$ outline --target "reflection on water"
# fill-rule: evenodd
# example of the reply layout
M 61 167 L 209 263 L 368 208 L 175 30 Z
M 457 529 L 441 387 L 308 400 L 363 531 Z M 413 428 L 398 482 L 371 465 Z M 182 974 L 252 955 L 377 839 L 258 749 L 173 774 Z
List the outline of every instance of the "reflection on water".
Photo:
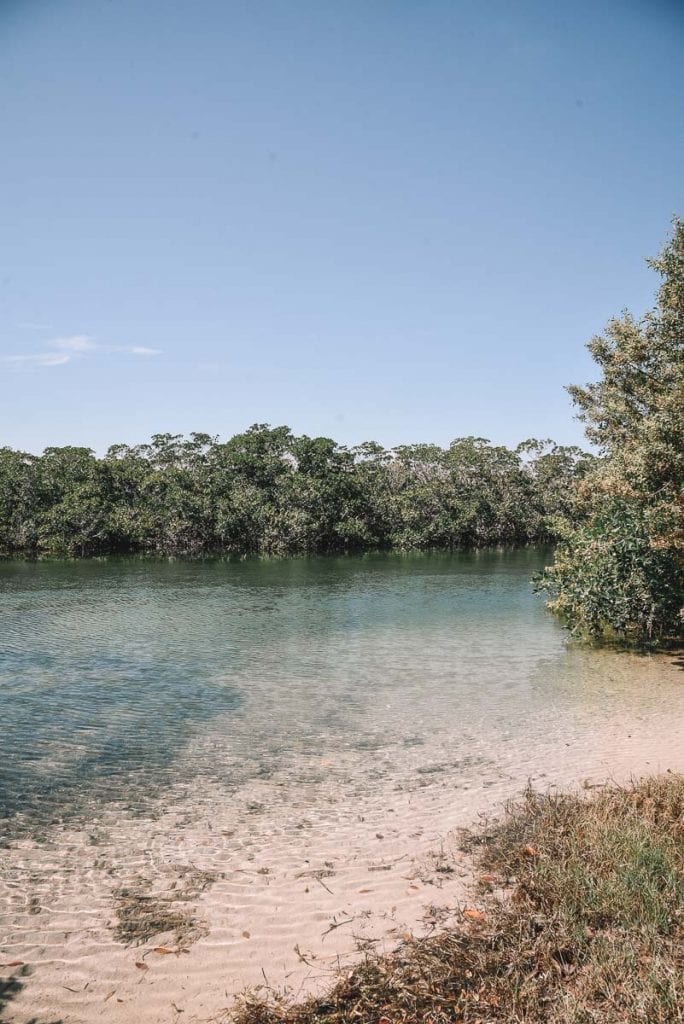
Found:
M 135 813 L 174 785 L 189 787 L 200 777 L 231 790 L 249 779 L 280 776 L 316 782 L 323 757 L 362 775 L 366 786 L 389 775 L 400 783 L 407 773 L 429 775 L 435 765 L 462 766 L 492 762 L 507 742 L 568 741 L 589 717 L 644 700 L 648 660 L 641 659 L 638 685 L 634 685 L 633 657 L 566 648 L 564 634 L 529 587 L 530 576 L 543 565 L 545 552 L 531 551 L 276 560 L 177 562 L 126 559 L 86 562 L 0 563 L 0 690 L 3 756 L 0 765 L 0 813 L 12 833 L 72 817 L 95 816 L 104 804 L 118 803 Z

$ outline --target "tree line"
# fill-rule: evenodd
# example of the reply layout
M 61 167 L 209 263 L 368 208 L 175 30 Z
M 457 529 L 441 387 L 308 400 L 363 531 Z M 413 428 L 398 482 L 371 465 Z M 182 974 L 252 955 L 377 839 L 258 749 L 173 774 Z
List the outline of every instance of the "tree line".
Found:
M 405 445 L 389 450 L 372 441 L 349 449 L 326 437 L 294 436 L 288 427 L 258 424 L 224 442 L 204 433 L 155 435 L 147 445 L 113 445 L 101 459 L 85 447 L 50 447 L 38 456 L 6 448 L 0 449 L 0 550 L 6 553 L 55 553 L 83 556 L 122 552 L 153 552 L 165 554 L 246 553 L 290 554 L 395 549 L 440 549 L 525 544 L 552 540 L 557 518 L 571 519 L 577 482 L 586 474 L 595 459 L 578 449 L 530 439 L 512 450 L 475 437 L 458 438 L 445 448 L 432 444 Z

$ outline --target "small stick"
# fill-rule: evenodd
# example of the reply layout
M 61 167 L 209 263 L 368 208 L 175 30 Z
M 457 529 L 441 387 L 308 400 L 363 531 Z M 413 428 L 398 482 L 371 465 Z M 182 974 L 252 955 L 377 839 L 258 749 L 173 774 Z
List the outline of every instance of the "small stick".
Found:
M 344 925 L 351 923 L 361 915 L 355 915 L 355 916 L 343 921 L 337 922 L 333 922 L 326 931 L 322 934 L 322 938 L 330 932 Z

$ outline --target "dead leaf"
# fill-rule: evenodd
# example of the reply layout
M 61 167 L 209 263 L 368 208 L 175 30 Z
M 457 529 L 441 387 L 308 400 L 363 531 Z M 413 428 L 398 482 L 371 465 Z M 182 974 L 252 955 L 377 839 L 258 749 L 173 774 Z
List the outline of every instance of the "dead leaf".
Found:
M 363 888 L 358 890 L 359 893 L 364 894 L 371 893 L 373 890 L 369 888 Z
M 489 874 L 482 874 L 479 878 L 479 882 L 486 884 L 492 884 L 496 882 L 496 876 Z
M 111 990 L 105 997 L 103 1001 L 107 1001 L 115 994 L 116 990 Z
M 466 908 L 463 912 L 463 916 L 472 921 L 477 922 L 483 922 L 486 918 L 486 914 L 482 911 L 478 910 L 474 908 Z
M 251 937 L 251 933 L 247 930 L 245 930 L 242 932 L 242 936 L 247 939 L 249 939 Z
M 12 967 L 23 966 L 24 962 L 20 960 L 17 960 L 1 964 L 0 966 L 7 967 Z
M 166 947 L 162 946 L 154 947 L 154 952 L 160 954 L 171 954 L 176 952 L 176 950 Z
M 537 848 L 531 845 L 527 845 L 523 848 L 523 852 L 527 857 L 535 858 L 539 856 L 539 852 Z
M 135 964 L 136 968 L 140 969 L 141 970 L 146 971 L 149 969 L 147 964 L 141 961 L 136 961 Z

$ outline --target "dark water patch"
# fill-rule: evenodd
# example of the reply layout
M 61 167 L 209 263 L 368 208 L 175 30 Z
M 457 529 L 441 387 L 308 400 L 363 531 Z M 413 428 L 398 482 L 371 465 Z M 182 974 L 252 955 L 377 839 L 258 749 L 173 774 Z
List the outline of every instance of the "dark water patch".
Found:
M 3 755 L 0 765 L 0 819 L 5 818 L 3 833 L 12 835 L 24 826 L 49 824 L 91 815 L 99 806 L 123 799 L 131 810 L 147 809 L 176 778 L 171 768 L 204 721 L 239 708 L 241 698 L 233 686 L 199 679 L 191 666 L 168 662 L 161 673 L 157 663 L 139 664 L 123 656 L 96 654 L 89 660 L 60 654 L 47 659 L 40 657 L 30 686 L 26 674 L 15 689 L 5 684 L 1 697 L 3 709 L 2 741 Z M 31 659 L 26 655 L 18 660 L 26 665 Z M 46 675 L 43 685 L 35 673 Z

